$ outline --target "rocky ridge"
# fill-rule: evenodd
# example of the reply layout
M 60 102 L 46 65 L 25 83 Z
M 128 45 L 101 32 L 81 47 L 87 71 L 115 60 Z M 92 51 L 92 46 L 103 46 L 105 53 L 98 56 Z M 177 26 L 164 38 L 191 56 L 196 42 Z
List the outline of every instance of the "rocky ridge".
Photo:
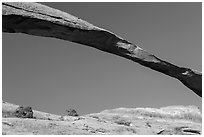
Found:
M 15 115 L 18 105 L 11 104 L 7 102 L 2 102 L 2 134 L 5 135 L 29 134 L 40 135 L 90 135 L 98 135 L 102 134 L 109 135 L 119 135 L 123 134 L 129 135 L 133 134 L 142 135 L 200 135 L 202 128 L 202 115 L 200 111 L 197 107 L 193 106 L 174 106 L 164 107 L 159 109 L 155 108 L 120 108 L 109 110 L 105 110 L 99 113 L 90 114 L 82 116 L 63 116 L 51 114 L 34 110 L 32 112 L 33 115 L 32 118 L 28 118 L 18 117 Z

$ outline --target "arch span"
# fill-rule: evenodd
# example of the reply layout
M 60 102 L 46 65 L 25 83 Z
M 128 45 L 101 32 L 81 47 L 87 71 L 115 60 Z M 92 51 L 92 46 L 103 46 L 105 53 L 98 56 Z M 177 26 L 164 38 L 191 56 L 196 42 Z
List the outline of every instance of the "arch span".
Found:
M 15 2 L 2 3 L 2 20 L 3 32 L 12 33 L 25 33 L 31 35 L 41 36 L 46 37 L 53 37 L 59 39 L 65 40 L 78 43 L 92 47 L 113 54 L 120 56 L 138 63 L 144 66 L 169 76 L 177 79 L 199 96 L 202 97 L 202 73 L 196 71 L 189 68 L 180 67 L 160 59 L 144 50 L 138 46 L 122 38 L 107 30 L 100 28 L 69 14 L 56 9 L 51 8 L 37 3 Z

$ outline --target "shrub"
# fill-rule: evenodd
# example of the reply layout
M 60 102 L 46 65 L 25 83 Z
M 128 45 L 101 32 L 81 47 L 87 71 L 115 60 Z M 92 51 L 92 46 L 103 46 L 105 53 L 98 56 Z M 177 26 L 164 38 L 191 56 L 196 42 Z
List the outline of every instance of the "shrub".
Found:
M 131 124 L 131 122 L 124 120 L 120 119 L 122 120 L 119 120 L 114 122 L 120 125 L 130 126 Z
M 78 112 L 74 109 L 71 108 L 66 110 L 66 115 L 69 116 L 80 116 L 76 113 Z
M 17 108 L 14 113 L 15 113 L 15 116 L 21 118 L 33 118 L 33 112 L 31 107 L 30 106 L 26 106 L 26 107 L 21 106 Z

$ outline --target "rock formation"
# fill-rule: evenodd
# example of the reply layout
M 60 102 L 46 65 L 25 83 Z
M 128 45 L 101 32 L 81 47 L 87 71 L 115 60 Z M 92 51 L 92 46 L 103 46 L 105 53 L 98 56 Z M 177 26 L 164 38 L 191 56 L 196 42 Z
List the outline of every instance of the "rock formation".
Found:
M 3 13 L 2 20 L 3 32 L 12 33 L 25 33 L 31 35 L 41 36 L 46 37 L 51 37 L 78 43 L 92 47 L 110 53 L 126 58 L 147 67 L 177 79 L 199 96 L 202 97 L 202 74 L 189 68 L 179 67 L 177 66 L 162 60 L 155 56 L 142 49 L 138 46 L 120 37 L 109 31 L 95 26 L 89 23 L 71 15 L 67 13 L 36 3 L 28 3 L 14 2 L 16 3 L 8 2 L 4 2 L 2 5 L 2 15 Z
M 33 118 L 19 118 L 14 115 L 15 111 L 18 107 L 17 105 L 11 104 L 3 101 L 2 108 L 2 129 L 3 135 L 15 135 L 19 134 L 23 135 L 27 134 L 36 135 L 96 135 L 120 135 L 124 134 L 129 135 L 190 135 L 200 135 L 202 128 L 202 116 L 200 110 L 194 106 L 174 106 L 166 107 L 158 109 L 154 108 L 120 108 L 109 110 L 105 110 L 99 113 L 85 115 L 76 117 L 70 116 L 60 116 L 33 110 Z

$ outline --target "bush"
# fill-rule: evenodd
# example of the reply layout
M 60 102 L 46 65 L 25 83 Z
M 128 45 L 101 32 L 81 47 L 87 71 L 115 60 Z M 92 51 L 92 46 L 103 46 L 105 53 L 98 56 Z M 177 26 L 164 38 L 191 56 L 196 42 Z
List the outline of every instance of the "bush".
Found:
M 130 126 L 131 124 L 131 122 L 124 120 L 120 119 L 122 120 L 119 120 L 114 122 L 120 125 Z
M 69 116 L 80 116 L 78 115 L 76 110 L 71 108 L 72 109 L 67 109 L 66 111 L 66 115 Z
M 15 116 L 21 118 L 33 118 L 33 112 L 31 107 L 30 106 L 26 106 L 26 107 L 21 106 L 17 108 L 14 113 L 15 113 Z

